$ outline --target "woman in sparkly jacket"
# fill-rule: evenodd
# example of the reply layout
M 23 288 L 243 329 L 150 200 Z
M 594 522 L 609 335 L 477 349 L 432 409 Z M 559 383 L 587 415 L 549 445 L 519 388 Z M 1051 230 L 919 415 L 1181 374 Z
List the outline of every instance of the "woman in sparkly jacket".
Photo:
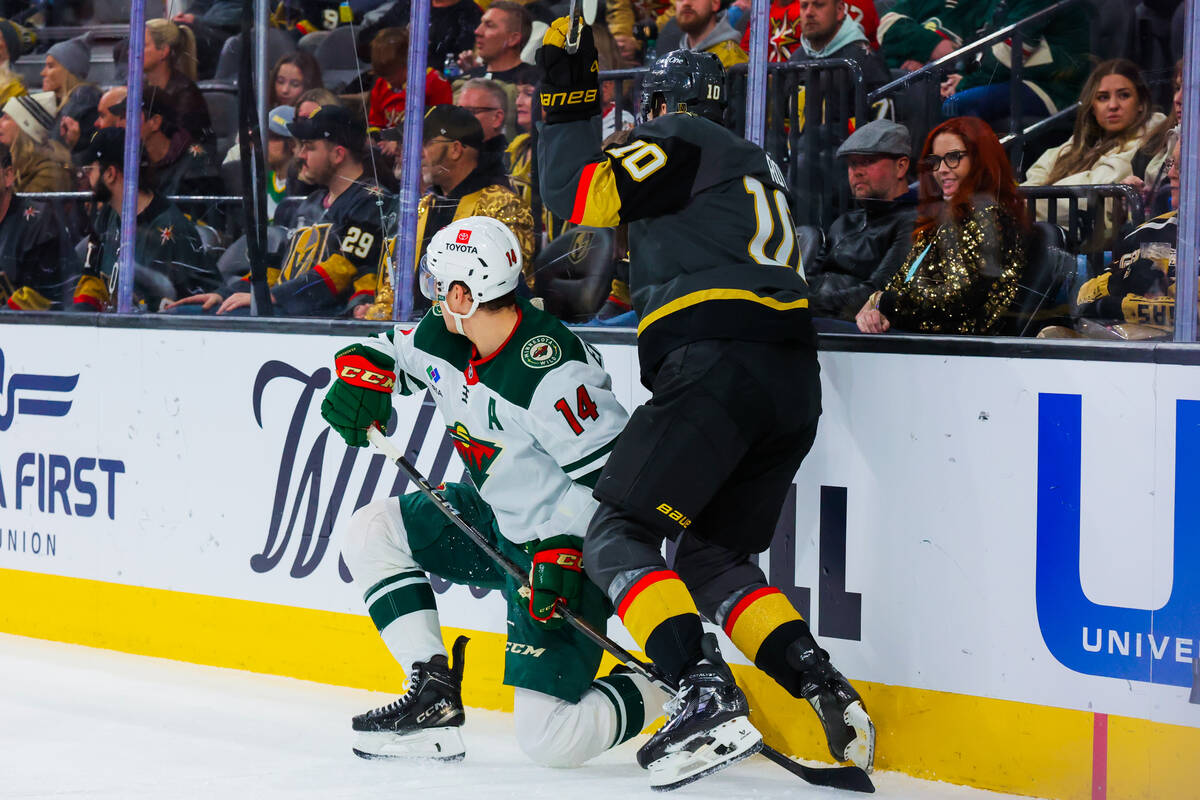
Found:
M 930 133 L 922 150 L 919 200 L 920 211 L 913 236 L 913 245 L 901 268 L 883 290 L 872 295 L 855 318 L 860 332 L 880 333 L 893 329 L 912 332 L 985 335 L 995 333 L 1014 298 L 1027 258 L 1022 244 L 1029 224 L 1008 158 L 992 129 L 974 117 L 959 117 L 944 122 Z

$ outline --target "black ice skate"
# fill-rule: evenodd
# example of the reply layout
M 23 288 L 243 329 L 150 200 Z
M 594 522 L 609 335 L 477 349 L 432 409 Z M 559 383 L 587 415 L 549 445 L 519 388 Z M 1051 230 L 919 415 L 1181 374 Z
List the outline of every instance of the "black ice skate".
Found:
M 809 701 L 823 725 L 831 755 L 838 761 L 850 761 L 869 773 L 873 768 L 875 729 L 858 693 L 837 669 L 830 664 L 828 653 L 819 647 L 809 635 L 791 644 L 786 654 L 787 661 L 800 675 L 800 696 Z
M 674 789 L 720 770 L 762 749 L 762 735 L 748 720 L 748 702 L 721 656 L 714 634 L 703 635 L 701 646 L 704 660 L 687 670 L 682 677 L 676 695 L 664 707 L 669 719 L 637 753 L 638 763 L 650 772 L 651 789 L 662 791 Z
M 461 683 L 467 637 L 459 636 L 452 649 L 453 666 L 441 655 L 435 656 L 428 662 L 417 662 L 409 669 L 407 693 L 391 703 L 354 717 L 352 727 L 359 734 L 352 751 L 362 758 L 420 758 L 447 761 L 461 760 L 466 754 L 459 729 L 466 721 L 461 696 Z

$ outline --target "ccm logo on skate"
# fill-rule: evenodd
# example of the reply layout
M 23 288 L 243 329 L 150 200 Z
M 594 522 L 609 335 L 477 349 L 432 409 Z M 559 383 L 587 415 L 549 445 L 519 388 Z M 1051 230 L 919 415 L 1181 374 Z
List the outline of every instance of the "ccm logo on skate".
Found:
M 505 651 L 520 655 L 530 656 L 535 658 L 539 657 L 545 652 L 545 648 L 535 648 L 529 645 L 510 641 L 505 644 Z
M 1082 485 L 1082 395 L 1041 393 L 1039 397 L 1038 425 L 1036 599 L 1039 628 L 1048 650 L 1063 666 L 1083 674 L 1185 687 L 1193 686 L 1193 661 L 1200 646 L 1200 544 L 1200 506 L 1194 489 L 1200 481 L 1200 400 L 1176 400 L 1175 445 L 1174 574 L 1161 577 L 1173 587 L 1166 603 L 1159 609 L 1131 608 L 1094 603 L 1085 595 L 1080 574 Z
M 443 698 L 433 705 L 426 709 L 416 716 L 416 720 L 417 724 L 421 724 L 432 717 L 437 714 L 443 713 L 451 707 L 448 699 Z
M 678 523 L 683 528 L 688 528 L 693 521 L 681 512 L 671 507 L 670 505 L 663 503 L 658 506 L 656 510 L 665 515 L 673 521 Z

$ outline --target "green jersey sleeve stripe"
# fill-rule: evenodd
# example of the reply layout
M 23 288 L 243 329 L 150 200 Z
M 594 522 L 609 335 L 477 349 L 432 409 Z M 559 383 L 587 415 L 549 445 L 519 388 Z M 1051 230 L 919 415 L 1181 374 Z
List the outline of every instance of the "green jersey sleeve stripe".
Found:
M 574 483 L 584 486 L 590 489 L 594 489 L 599 477 L 603 471 L 603 464 L 593 471 L 581 476 L 572 479 Z
M 395 574 L 379 581 L 367 589 L 363 596 L 365 601 L 373 594 L 379 590 L 397 582 L 408 579 L 417 577 L 424 578 L 426 573 L 420 570 L 407 570 Z
M 598 459 L 610 453 L 615 446 L 618 437 L 613 437 L 607 444 L 578 460 L 569 464 L 562 466 L 563 471 L 569 474 L 591 464 Z

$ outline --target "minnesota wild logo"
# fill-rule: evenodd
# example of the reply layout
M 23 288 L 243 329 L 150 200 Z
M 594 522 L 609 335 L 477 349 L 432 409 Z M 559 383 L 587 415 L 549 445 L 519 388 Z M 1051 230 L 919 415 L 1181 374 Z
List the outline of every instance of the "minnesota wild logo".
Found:
M 448 432 L 454 446 L 465 465 L 476 488 L 480 489 L 487 478 L 489 468 L 503 449 L 495 443 L 473 437 L 463 423 L 457 422 L 452 426 L 448 426 Z

